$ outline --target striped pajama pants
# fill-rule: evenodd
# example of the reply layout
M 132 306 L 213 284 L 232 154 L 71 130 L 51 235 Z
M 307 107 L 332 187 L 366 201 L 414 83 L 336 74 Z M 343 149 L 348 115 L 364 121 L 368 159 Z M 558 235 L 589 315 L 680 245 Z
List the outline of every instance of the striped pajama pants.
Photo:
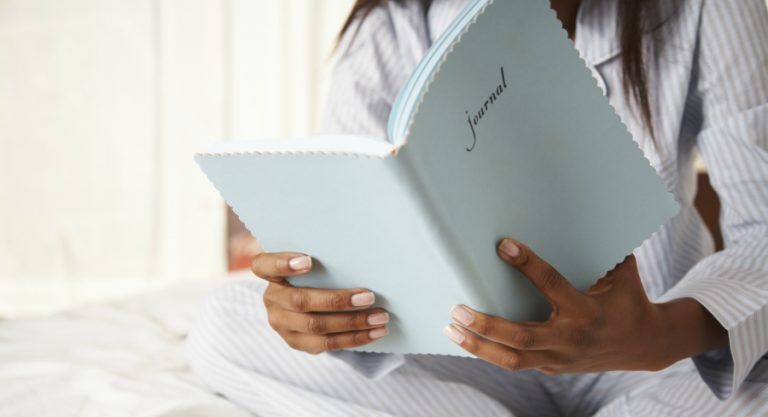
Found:
M 374 379 L 361 375 L 346 362 L 329 354 L 311 355 L 293 350 L 269 327 L 261 296 L 267 284 L 260 280 L 251 278 L 233 281 L 211 294 L 203 305 L 198 322 L 188 338 L 187 353 L 193 369 L 211 388 L 260 417 L 393 417 L 397 416 L 472 417 L 638 416 L 768 416 L 768 360 L 762 360 L 739 391 L 726 401 L 719 401 L 703 383 L 691 361 L 684 360 L 660 372 L 617 372 L 549 377 L 536 372 L 508 372 L 476 359 L 426 355 L 406 355 L 404 364 L 381 378 Z

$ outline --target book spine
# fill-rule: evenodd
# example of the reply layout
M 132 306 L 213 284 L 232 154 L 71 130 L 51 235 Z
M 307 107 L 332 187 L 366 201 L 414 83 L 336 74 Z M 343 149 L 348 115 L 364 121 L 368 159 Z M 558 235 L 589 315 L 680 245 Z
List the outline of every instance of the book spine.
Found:
M 421 173 L 418 162 L 414 160 L 414 154 L 405 147 L 400 152 L 396 158 L 398 164 L 397 175 L 401 176 L 400 180 L 404 187 L 409 187 L 408 192 L 412 195 L 420 210 L 424 213 L 423 217 L 444 260 L 459 279 L 459 285 L 463 292 L 469 297 L 464 303 L 484 310 L 501 311 L 495 302 L 496 298 L 487 286 L 487 281 L 480 276 L 471 259 L 463 248 L 463 242 L 457 232 L 446 219 L 445 208 L 438 200 L 427 182 L 427 177 Z

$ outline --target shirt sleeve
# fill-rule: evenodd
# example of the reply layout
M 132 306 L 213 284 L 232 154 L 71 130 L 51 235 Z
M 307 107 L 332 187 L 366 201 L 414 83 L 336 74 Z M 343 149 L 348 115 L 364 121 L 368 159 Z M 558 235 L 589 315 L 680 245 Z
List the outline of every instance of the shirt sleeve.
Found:
M 721 201 L 721 225 L 726 243 L 724 250 L 701 260 L 661 301 L 687 297 L 698 300 L 728 332 L 730 347 L 693 358 L 703 379 L 718 398 L 725 400 L 738 390 L 754 366 L 768 351 L 768 13 L 764 0 L 704 1 L 700 19 L 698 61 L 698 84 L 692 92 L 705 121 L 697 138 L 697 146 L 708 168 L 712 183 Z
M 391 108 L 398 93 L 416 62 L 425 51 L 427 39 L 425 31 L 424 15 L 419 2 L 412 2 L 408 5 L 399 5 L 393 1 L 375 9 L 361 22 L 359 18 L 351 26 L 338 45 L 336 62 L 331 78 L 322 131 L 327 134 L 348 134 L 363 135 L 387 140 L 387 124 Z M 404 355 L 345 351 L 327 353 L 343 361 L 360 374 L 372 379 L 381 378 L 400 367 L 405 361 Z
M 368 14 L 362 22 L 358 18 L 340 40 L 336 56 L 337 60 L 332 73 L 328 97 L 326 101 L 322 132 L 332 134 L 350 134 L 370 136 L 386 140 L 387 136 L 387 124 L 390 111 L 400 89 L 405 82 L 410 72 L 409 63 L 405 62 L 400 45 L 403 34 L 397 33 L 399 15 L 393 15 L 393 6 L 379 6 Z

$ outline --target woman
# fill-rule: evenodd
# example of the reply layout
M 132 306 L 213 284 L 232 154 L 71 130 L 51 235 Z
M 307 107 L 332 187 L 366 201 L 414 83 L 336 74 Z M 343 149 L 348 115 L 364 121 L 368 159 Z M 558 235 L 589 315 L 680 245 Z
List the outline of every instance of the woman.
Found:
M 483 314 L 467 306 L 456 306 L 447 318 L 446 336 L 483 360 L 448 357 L 366 354 L 343 350 L 386 337 L 388 316 L 382 309 L 371 309 L 376 296 L 364 289 L 329 290 L 291 287 L 284 278 L 311 271 L 311 257 L 300 253 L 261 253 L 253 259 L 252 270 L 265 281 L 251 280 L 231 284 L 210 297 L 188 345 L 192 366 L 214 389 L 260 415 L 367 416 L 635 416 L 768 415 L 768 263 L 768 14 L 763 0 L 714 1 L 698 0 L 551 0 L 558 17 L 654 168 L 681 203 L 682 212 L 586 293 L 580 293 L 522 242 L 506 238 L 498 247 L 499 257 L 521 270 L 555 307 L 546 323 L 518 323 Z M 328 110 L 327 131 L 383 135 L 392 101 L 419 58 L 465 4 L 466 0 L 360 1 L 346 24 Z M 701 153 L 723 205 L 723 231 L 727 241 L 726 250 L 713 254 L 712 240 L 692 204 L 696 186 L 693 167 L 694 149 Z

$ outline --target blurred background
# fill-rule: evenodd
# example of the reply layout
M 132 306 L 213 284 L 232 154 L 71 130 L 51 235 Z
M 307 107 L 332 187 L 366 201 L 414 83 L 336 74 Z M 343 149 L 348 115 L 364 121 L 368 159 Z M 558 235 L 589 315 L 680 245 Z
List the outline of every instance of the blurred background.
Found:
M 0 317 L 44 314 L 81 303 L 98 301 L 227 273 L 227 216 L 223 202 L 192 160 L 193 154 L 215 141 L 305 135 L 317 130 L 336 35 L 351 7 L 352 0 L 0 0 Z

